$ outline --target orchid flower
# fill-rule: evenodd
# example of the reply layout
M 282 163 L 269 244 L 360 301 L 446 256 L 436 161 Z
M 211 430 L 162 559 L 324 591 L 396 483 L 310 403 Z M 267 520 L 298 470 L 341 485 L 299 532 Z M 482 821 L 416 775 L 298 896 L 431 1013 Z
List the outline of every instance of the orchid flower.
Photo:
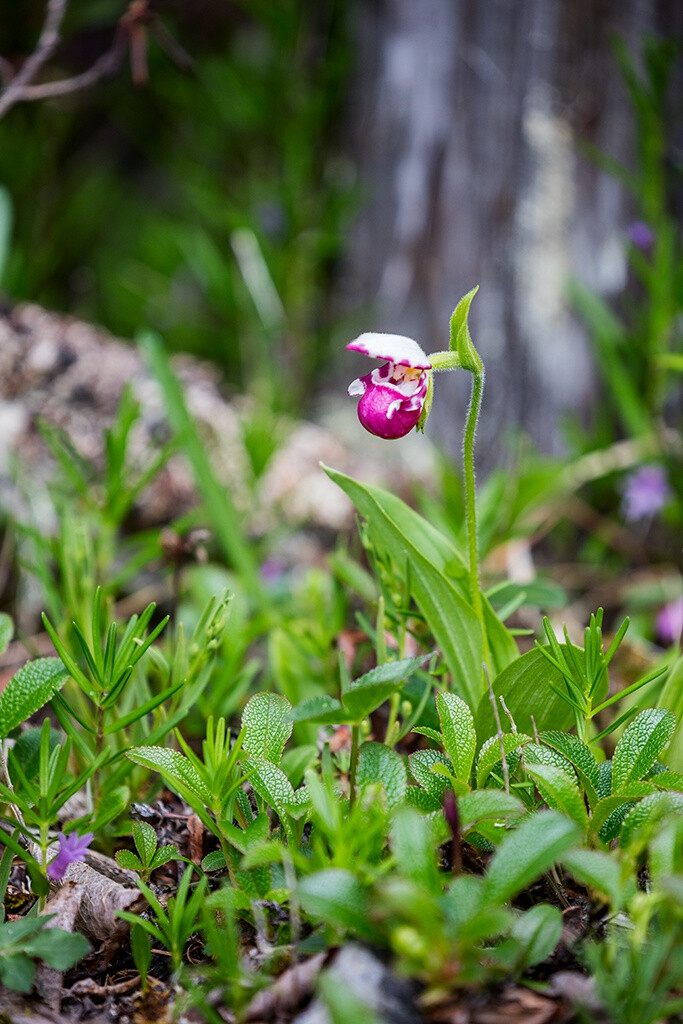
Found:
M 58 837 L 60 848 L 56 856 L 47 866 L 46 872 L 49 879 L 56 881 L 61 881 L 68 867 L 72 863 L 84 860 L 86 851 L 94 837 L 94 833 L 87 833 L 80 837 L 75 831 L 67 835 L 59 833 Z
M 384 364 L 352 382 L 348 389 L 349 396 L 360 396 L 358 415 L 361 424 L 370 432 L 385 439 L 396 439 L 404 436 L 420 422 L 430 388 L 432 363 L 418 343 L 410 338 L 394 334 L 364 333 L 345 347 L 350 350 L 360 352 L 372 358 L 386 360 Z

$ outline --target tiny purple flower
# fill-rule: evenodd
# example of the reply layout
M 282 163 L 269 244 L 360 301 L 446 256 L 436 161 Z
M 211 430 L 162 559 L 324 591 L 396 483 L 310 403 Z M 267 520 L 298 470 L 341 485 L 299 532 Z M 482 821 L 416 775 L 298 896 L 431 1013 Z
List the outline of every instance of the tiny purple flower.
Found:
M 360 396 L 358 415 L 361 424 L 370 432 L 385 439 L 394 439 L 405 436 L 419 421 L 428 391 L 431 364 L 428 357 L 415 340 L 403 336 L 377 333 L 364 333 L 348 345 L 347 349 L 357 351 L 376 359 L 388 360 L 384 365 L 353 381 L 348 390 L 349 396 Z
M 683 632 L 683 596 L 662 607 L 657 617 L 656 629 L 659 639 L 668 646 L 680 643 Z
M 47 875 L 51 880 L 61 881 L 70 863 L 84 861 L 86 850 L 94 838 L 94 834 L 89 832 L 80 837 L 75 831 L 66 836 L 61 832 L 58 836 L 60 849 L 57 855 L 47 866 Z
M 645 517 L 652 516 L 661 510 L 666 503 L 671 493 L 664 471 L 660 465 L 641 466 L 637 471 L 629 475 L 626 480 L 623 493 L 623 512 L 627 521 L 633 522 Z
M 627 235 L 631 243 L 638 249 L 646 253 L 650 251 L 654 245 L 655 237 L 653 231 L 647 223 L 641 220 L 636 220 L 629 225 L 627 229 Z

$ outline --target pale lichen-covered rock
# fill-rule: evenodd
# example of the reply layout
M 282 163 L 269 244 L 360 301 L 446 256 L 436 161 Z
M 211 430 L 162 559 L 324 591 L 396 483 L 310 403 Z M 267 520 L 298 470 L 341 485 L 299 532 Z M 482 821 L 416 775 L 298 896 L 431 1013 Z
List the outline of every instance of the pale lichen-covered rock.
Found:
M 146 466 L 170 436 L 160 389 L 138 349 L 101 329 L 32 304 L 21 304 L 0 309 L 0 502 L 8 512 L 25 517 L 27 502 L 46 528 L 50 526 L 50 503 L 44 499 L 55 466 L 37 427 L 40 419 L 63 428 L 83 455 L 100 463 L 104 448 L 104 431 L 113 421 L 124 386 L 130 382 L 142 411 L 131 440 L 131 460 L 138 468 Z M 249 532 L 263 533 L 281 524 L 337 531 L 353 525 L 353 510 L 347 498 L 319 469 L 322 461 L 344 472 L 398 489 L 431 474 L 430 444 L 423 438 L 406 438 L 398 445 L 368 437 L 356 422 L 354 404 L 332 406 L 328 425 L 283 420 L 276 426 L 282 440 L 260 478 L 255 481 L 244 440 L 243 422 L 253 413 L 250 399 L 226 397 L 217 367 L 189 356 L 174 356 L 173 367 L 182 384 L 189 411 L 197 423 L 218 478 L 229 491 L 232 502 L 246 515 Z M 197 501 L 192 472 L 183 455 L 176 454 L 144 492 L 134 512 L 140 525 L 167 523 L 189 510 Z M 420 446 L 421 458 L 415 458 L 415 444 Z

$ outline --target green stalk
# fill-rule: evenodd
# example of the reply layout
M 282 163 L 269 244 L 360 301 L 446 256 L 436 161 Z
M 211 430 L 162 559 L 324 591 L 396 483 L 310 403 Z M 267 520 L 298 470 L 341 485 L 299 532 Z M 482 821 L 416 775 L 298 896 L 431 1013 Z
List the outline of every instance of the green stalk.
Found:
M 478 534 L 474 453 L 476 429 L 480 412 L 484 386 L 485 372 L 482 364 L 479 369 L 472 369 L 472 391 L 466 420 L 463 444 L 463 461 L 466 535 L 468 552 L 468 571 L 472 605 L 481 627 L 482 635 L 482 654 L 484 663 L 488 666 L 490 656 L 484 618 L 484 611 L 480 585 L 478 546 Z
M 349 773 L 349 800 L 350 798 L 349 808 L 352 809 L 354 805 L 356 796 L 356 779 L 360 740 L 360 723 L 351 725 L 351 747 Z

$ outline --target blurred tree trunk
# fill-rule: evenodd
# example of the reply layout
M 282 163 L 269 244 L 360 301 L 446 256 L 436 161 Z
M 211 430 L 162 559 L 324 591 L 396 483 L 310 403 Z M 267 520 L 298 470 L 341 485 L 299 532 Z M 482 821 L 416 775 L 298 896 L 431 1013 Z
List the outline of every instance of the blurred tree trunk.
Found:
M 477 282 L 482 287 L 472 309 L 473 336 L 488 369 L 479 452 L 483 465 L 501 457 L 501 443 L 521 429 L 545 452 L 561 449 L 563 416 L 570 412 L 585 416 L 596 389 L 585 329 L 571 314 L 566 301 L 566 281 L 577 275 L 605 296 L 618 292 L 626 282 L 625 227 L 636 211 L 621 186 L 580 152 L 586 141 L 633 167 L 633 116 L 609 41 L 617 33 L 636 56 L 644 33 L 669 33 L 683 28 L 683 4 L 636 0 L 360 0 L 354 8 L 357 60 L 351 124 L 364 201 L 355 229 L 342 291 L 347 307 L 369 306 L 366 329 L 391 330 L 417 337 L 427 349 L 447 347 L 447 322 L 455 301 Z M 461 415 L 469 381 L 440 378 L 430 432 L 454 452 L 459 447 Z

